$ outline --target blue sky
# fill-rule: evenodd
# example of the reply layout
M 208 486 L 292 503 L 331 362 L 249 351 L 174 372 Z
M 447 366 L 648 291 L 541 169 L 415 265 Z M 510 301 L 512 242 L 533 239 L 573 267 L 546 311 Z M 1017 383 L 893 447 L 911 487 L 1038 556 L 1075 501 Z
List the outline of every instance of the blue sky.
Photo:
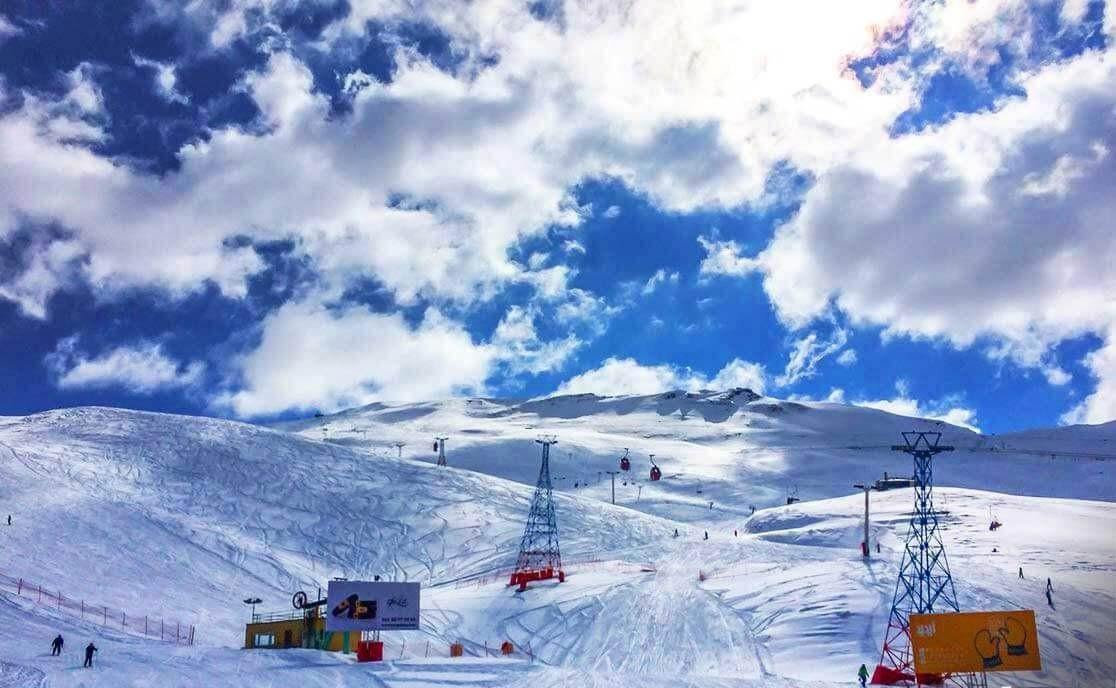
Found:
M 136 0 L 116 3 L 8 3 L 0 22 L 0 415 L 91 403 L 252 419 L 296 416 L 384 399 L 406 401 L 458 395 L 533 396 L 559 392 L 648 393 L 669 388 L 749 386 L 783 398 L 841 401 L 950 420 L 991 432 L 1116 418 L 1116 151 L 1116 9 L 1102 2 L 989 0 L 981 3 L 863 2 L 852 8 L 812 8 L 819 21 L 803 27 L 794 2 L 758 8 L 727 2 L 665 10 L 638 2 L 621 12 L 614 3 L 243 1 L 206 3 Z

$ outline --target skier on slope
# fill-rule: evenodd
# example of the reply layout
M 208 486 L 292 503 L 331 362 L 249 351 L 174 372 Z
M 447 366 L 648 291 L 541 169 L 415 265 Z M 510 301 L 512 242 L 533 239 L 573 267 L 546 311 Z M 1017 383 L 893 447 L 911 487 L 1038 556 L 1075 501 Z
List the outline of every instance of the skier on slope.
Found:
M 51 643 L 52 651 L 52 656 L 60 655 L 62 651 L 64 643 L 64 639 L 60 633 Z
M 1018 571 L 1018 575 L 1019 579 L 1024 579 L 1024 576 L 1022 567 L 1020 566 Z
M 674 531 L 673 537 L 676 538 L 680 537 L 679 536 L 679 532 L 677 528 Z
M 704 540 L 708 540 L 709 539 L 708 532 L 706 531 L 704 531 Z
M 91 642 L 85 647 L 85 661 L 83 667 L 91 668 L 93 661 L 93 654 L 98 651 L 98 648 Z
M 1046 589 L 1047 593 L 1052 593 L 1052 585 L 1051 578 L 1048 577 Z
M 865 687 L 869 674 L 866 665 L 862 664 L 858 671 L 858 676 L 861 688 Z

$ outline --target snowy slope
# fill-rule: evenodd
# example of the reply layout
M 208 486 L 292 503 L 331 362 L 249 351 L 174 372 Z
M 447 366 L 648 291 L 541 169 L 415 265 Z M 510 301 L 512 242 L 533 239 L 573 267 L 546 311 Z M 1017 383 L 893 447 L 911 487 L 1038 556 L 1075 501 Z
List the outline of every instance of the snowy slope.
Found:
M 467 400 L 368 408 L 285 425 L 299 434 L 218 420 L 92 408 L 0 419 L 0 500 L 16 517 L 0 548 L 0 573 L 29 576 L 70 596 L 174 616 L 199 626 L 199 647 L 176 647 L 120 633 L 0 592 L 0 685 L 319 686 L 718 686 L 798 688 L 851 685 L 856 666 L 877 660 L 911 496 L 907 490 L 873 494 L 874 531 L 885 551 L 866 565 L 859 556 L 862 498 L 848 484 L 910 469 L 908 461 L 888 450 L 902 429 L 940 428 L 959 449 L 936 460 L 939 491 L 940 506 L 951 512 L 945 539 L 963 606 L 1031 607 L 1039 611 L 1046 672 L 1012 678 L 1012 685 L 1099 686 L 1116 671 L 1114 484 L 1107 451 L 1116 427 L 1073 428 L 988 438 L 957 428 L 838 405 L 779 402 L 739 391 L 721 394 L 559 398 L 526 402 Z M 388 664 L 357 667 L 350 658 L 310 651 L 239 651 L 247 594 L 265 598 L 265 609 L 283 610 L 294 588 L 312 589 L 335 575 L 365 577 L 376 573 L 424 582 L 424 630 L 389 637 Z M 537 469 L 539 432 L 559 435 L 552 461 L 560 490 L 558 514 L 569 579 L 518 594 L 505 587 Z M 638 484 L 617 484 L 617 507 L 608 504 L 607 479 L 596 485 L 596 470 L 613 470 L 624 446 L 631 447 Z M 446 644 L 459 638 L 475 656 L 506 638 L 531 651 L 512 658 L 447 660 Z M 100 669 L 83 672 L 76 651 L 89 638 L 101 646 Z M 449 469 L 431 467 L 433 434 L 449 435 Z M 655 485 L 646 480 L 646 452 L 656 452 L 666 477 Z M 67 657 L 49 658 L 49 639 L 60 630 L 69 640 Z M 1040 584 L 1049 575 L 1055 580 L 1057 609 L 1047 611 Z M 780 507 L 795 483 L 806 502 Z M 395 458 L 397 441 L 421 461 Z M 1006 526 L 993 534 L 986 527 L 992 512 Z M 1029 579 L 1013 578 L 1021 563 Z
M 617 504 L 688 522 L 708 519 L 708 503 L 738 514 L 783 503 L 794 490 L 802 500 L 846 495 L 852 483 L 875 480 L 884 473 L 910 475 L 910 458 L 890 450 L 905 430 L 936 430 L 958 450 L 937 460 L 934 474 L 939 484 L 1026 495 L 1116 500 L 1111 471 L 1105 476 L 1105 467 L 1116 458 L 1116 423 L 989 437 L 944 423 L 904 417 L 872 409 L 837 404 L 789 402 L 759 397 L 746 389 L 727 392 L 670 392 L 652 396 L 600 397 L 589 394 L 520 402 L 485 399 L 465 399 L 393 406 L 378 404 L 325 417 L 286 423 L 280 427 L 345 446 L 363 446 L 382 455 L 396 455 L 395 442 L 406 442 L 402 455 L 433 463 L 432 437 L 446 435 L 449 464 L 529 484 L 535 481 L 534 464 L 514 449 L 542 432 L 556 434 L 560 442 L 553 453 L 557 488 L 610 501 L 607 470 L 616 471 L 625 447 L 632 452 L 632 472 L 617 478 Z M 652 452 L 665 477 L 656 484 L 648 480 Z M 1052 458 L 1049 441 L 1062 448 Z

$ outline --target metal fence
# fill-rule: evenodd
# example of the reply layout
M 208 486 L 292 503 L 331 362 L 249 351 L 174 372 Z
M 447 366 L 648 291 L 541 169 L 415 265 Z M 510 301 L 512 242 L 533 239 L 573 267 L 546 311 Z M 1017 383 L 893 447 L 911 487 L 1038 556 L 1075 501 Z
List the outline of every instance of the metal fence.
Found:
M 195 627 L 178 621 L 135 614 L 130 614 L 123 610 L 89 602 L 83 599 L 68 597 L 61 592 L 48 590 L 38 583 L 0 573 L 0 588 L 9 590 L 18 596 L 32 600 L 36 603 L 63 611 L 100 625 L 135 634 L 164 641 L 193 646 L 195 635 Z

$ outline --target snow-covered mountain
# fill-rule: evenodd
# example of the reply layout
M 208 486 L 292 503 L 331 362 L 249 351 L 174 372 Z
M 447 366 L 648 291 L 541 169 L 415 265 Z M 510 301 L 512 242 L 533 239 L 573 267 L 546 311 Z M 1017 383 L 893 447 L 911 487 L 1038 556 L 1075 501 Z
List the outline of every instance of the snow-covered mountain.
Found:
M 949 511 L 945 541 L 963 606 L 1038 609 L 1046 672 L 1012 677 L 1012 685 L 1100 686 L 1116 672 L 1116 538 L 1115 423 L 984 437 L 961 428 L 844 405 L 778 401 L 737 390 L 630 397 L 576 396 L 524 401 L 476 399 L 368 407 L 268 428 L 228 421 L 86 407 L 0 420 L 0 501 L 14 516 L 0 543 L 0 573 L 31 578 L 72 598 L 176 617 L 198 626 L 198 646 L 178 647 L 130 636 L 0 590 L 0 686 L 512 685 L 551 686 L 849 686 L 857 665 L 877 660 L 910 500 L 906 490 L 876 494 L 873 530 L 884 550 L 867 564 L 858 556 L 863 498 L 850 484 L 910 471 L 908 458 L 889 449 L 904 429 L 938 429 L 958 449 L 935 460 L 939 503 Z M 238 649 L 247 612 L 241 599 L 258 594 L 267 609 L 284 610 L 294 589 L 312 589 L 334 576 L 365 577 L 377 574 L 424 582 L 424 630 L 391 635 L 386 666 L 353 665 L 349 658 L 314 651 L 246 652 Z M 552 455 L 567 581 L 516 594 L 505 586 L 538 468 L 537 434 L 559 437 Z M 460 638 L 476 653 L 507 638 L 535 659 L 445 659 L 446 644 Z M 49 657 L 49 639 L 60 630 L 75 649 L 89 637 L 102 648 L 99 670 L 82 671 L 74 649 L 61 659 Z M 625 446 L 631 450 L 632 471 L 617 477 L 615 507 L 606 470 L 615 471 Z M 433 436 L 447 436 L 448 468 L 435 467 Z M 1040 582 L 1055 578 L 1057 609 L 1046 609 Z M 651 452 L 664 472 L 661 482 L 647 479 Z M 1006 525 L 993 533 L 986 526 L 991 513 Z M 804 501 L 787 507 L 788 491 Z

